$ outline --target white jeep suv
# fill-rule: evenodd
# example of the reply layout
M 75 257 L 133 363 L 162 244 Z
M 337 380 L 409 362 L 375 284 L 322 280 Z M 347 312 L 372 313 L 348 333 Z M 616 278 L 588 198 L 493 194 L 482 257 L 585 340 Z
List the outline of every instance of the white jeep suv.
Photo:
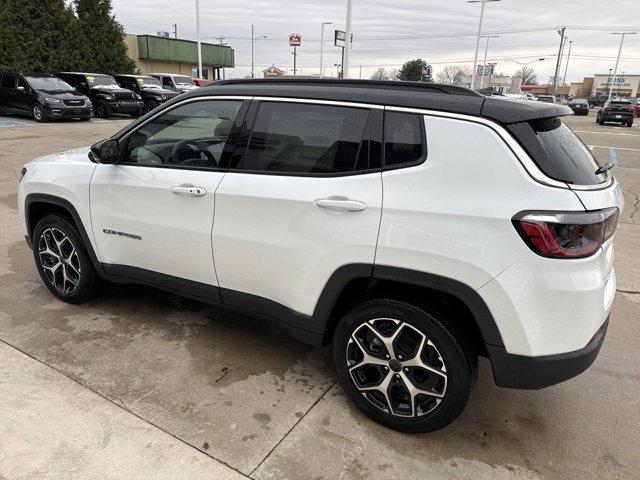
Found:
M 219 82 L 174 99 L 95 146 L 40 158 L 25 165 L 19 191 L 20 216 L 43 283 L 61 300 L 78 304 L 96 293 L 101 280 L 150 285 L 202 301 L 239 308 L 280 324 L 294 336 L 317 346 L 331 343 L 337 376 L 351 400 L 374 420 L 401 431 L 422 432 L 444 427 L 463 411 L 475 381 L 478 355 L 488 357 L 498 387 L 537 389 L 569 379 L 591 366 L 603 342 L 616 287 L 612 240 L 623 201 L 618 183 L 559 117 L 572 113 L 566 106 L 492 99 L 463 88 L 430 84 L 292 79 Z

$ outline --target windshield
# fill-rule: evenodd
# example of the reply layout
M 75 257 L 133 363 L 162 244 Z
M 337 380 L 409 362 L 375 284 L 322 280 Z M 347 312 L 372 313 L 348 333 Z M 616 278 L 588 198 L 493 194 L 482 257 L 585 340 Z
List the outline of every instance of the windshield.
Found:
M 604 182 L 607 177 L 603 174 L 595 175 L 596 171 L 599 167 L 588 147 L 579 139 L 580 138 L 557 117 L 552 117 L 508 125 L 509 129 L 523 146 L 540 169 L 550 178 L 571 184 L 582 185 L 592 185 Z
M 87 75 L 86 78 L 88 82 L 89 86 L 93 87 L 96 86 L 111 86 L 118 87 L 116 80 L 112 76 L 104 75 Z
M 190 77 L 184 76 L 173 76 L 173 78 L 174 82 L 178 85 L 188 85 L 190 86 L 195 85 L 193 81 Z
M 73 87 L 64 81 L 56 77 L 32 77 L 28 76 L 30 77 L 25 77 L 32 88 L 36 90 L 67 91 L 74 91 Z
M 136 77 L 136 80 L 139 86 L 144 89 L 161 89 L 162 87 L 158 79 L 153 77 Z

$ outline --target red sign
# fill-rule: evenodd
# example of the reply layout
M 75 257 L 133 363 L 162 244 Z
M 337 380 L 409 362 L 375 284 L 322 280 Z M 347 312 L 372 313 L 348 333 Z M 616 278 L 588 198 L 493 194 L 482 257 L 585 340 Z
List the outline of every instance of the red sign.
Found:
M 301 46 L 301 36 L 297 34 L 291 34 L 289 37 L 289 45 L 293 47 L 297 47 Z

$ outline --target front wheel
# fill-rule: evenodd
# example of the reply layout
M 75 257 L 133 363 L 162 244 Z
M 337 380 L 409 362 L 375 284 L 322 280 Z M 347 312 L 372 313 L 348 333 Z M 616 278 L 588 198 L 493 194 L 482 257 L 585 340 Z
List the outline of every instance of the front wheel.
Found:
M 633 125 L 633 120 L 632 120 L 626 123 L 627 128 L 628 127 L 632 127 Z
M 106 119 L 110 117 L 111 115 L 111 110 L 108 104 L 104 101 L 100 100 L 95 105 L 95 116 L 101 118 Z
M 46 115 L 42 106 L 37 103 L 35 103 L 32 108 L 32 118 L 38 122 L 42 122 L 46 121 Z
M 58 298 L 68 303 L 80 303 L 91 298 L 97 290 L 99 279 L 80 236 L 75 227 L 64 218 L 58 215 L 50 214 L 42 218 L 35 227 L 33 235 L 33 252 L 37 268 L 42 280 L 50 291 Z
M 350 399 L 368 416 L 377 422 L 399 431 L 417 433 L 433 431 L 445 427 L 457 418 L 465 408 L 475 382 L 478 358 L 463 337 L 445 325 L 445 315 L 434 309 L 427 310 L 408 303 L 390 299 L 366 301 L 356 306 L 343 317 L 334 333 L 332 354 L 340 382 Z

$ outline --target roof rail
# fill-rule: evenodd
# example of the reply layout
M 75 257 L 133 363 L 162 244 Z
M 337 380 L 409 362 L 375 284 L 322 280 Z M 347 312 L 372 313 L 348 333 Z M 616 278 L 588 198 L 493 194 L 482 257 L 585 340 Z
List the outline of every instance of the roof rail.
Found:
M 482 95 L 468 88 L 444 84 L 381 80 L 368 80 L 325 78 L 321 79 L 301 79 L 290 77 L 284 78 L 237 79 L 221 80 L 216 81 L 208 86 L 213 86 L 243 84 L 247 85 L 254 84 L 274 84 L 281 83 L 289 85 L 314 86 L 325 85 L 347 87 L 356 87 L 378 89 L 395 89 L 421 91 L 435 93 L 444 93 L 453 95 L 474 96 L 482 96 Z

